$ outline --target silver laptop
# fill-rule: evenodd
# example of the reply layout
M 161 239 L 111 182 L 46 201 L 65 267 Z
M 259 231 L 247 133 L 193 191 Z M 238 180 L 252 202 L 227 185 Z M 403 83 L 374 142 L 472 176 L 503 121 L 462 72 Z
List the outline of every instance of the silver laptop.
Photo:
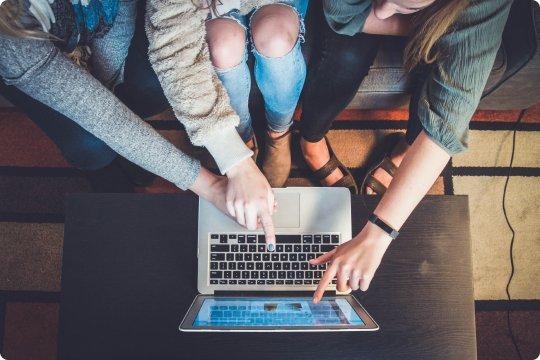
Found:
M 260 231 L 248 231 L 202 198 L 199 203 L 198 244 L 198 294 L 179 327 L 181 331 L 373 331 L 379 328 L 373 319 L 352 295 L 336 293 L 335 280 L 328 286 L 326 296 L 317 304 L 312 304 L 311 298 L 323 275 L 327 265 L 310 265 L 308 261 L 330 251 L 343 242 L 351 239 L 351 204 L 349 191 L 344 188 L 292 188 L 273 189 L 279 206 L 273 217 L 276 233 L 276 247 L 274 252 L 267 251 L 264 233 Z

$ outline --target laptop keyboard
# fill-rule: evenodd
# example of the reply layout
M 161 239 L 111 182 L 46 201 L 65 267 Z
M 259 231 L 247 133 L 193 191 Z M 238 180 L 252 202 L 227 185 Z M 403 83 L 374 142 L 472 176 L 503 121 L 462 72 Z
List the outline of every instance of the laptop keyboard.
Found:
M 340 235 L 331 233 L 302 235 L 276 235 L 276 247 L 274 252 L 267 252 L 264 235 L 242 234 L 221 234 L 211 233 L 210 238 L 210 244 L 209 281 L 210 285 L 285 285 L 289 286 L 300 285 L 318 285 L 326 268 L 326 264 L 318 265 L 312 265 L 307 262 L 333 249 L 340 244 Z M 335 278 L 332 283 L 335 284 Z

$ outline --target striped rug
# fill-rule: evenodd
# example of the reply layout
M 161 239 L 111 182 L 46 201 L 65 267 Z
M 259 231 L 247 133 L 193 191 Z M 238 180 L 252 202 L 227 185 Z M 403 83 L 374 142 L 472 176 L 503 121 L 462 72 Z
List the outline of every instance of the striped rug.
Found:
M 21 112 L 12 108 L 0 108 L 0 241 L 0 350 L 0 354 L 9 359 L 54 359 L 56 355 L 64 213 L 63 204 L 65 194 L 90 191 L 89 185 L 80 172 L 69 166 L 53 143 Z M 479 359 L 512 359 L 516 356 L 507 333 L 505 319 L 506 296 L 504 291 L 509 272 L 509 249 L 510 233 L 502 213 L 502 193 L 510 157 L 513 127 L 520 111 L 478 111 L 471 124 L 470 151 L 455 157 L 431 189 L 430 194 L 468 194 L 470 199 L 471 223 Z M 510 290 L 514 300 L 513 325 L 525 359 L 535 358 L 540 353 L 540 306 L 540 209 L 540 104 L 525 112 L 516 137 L 516 153 L 507 196 L 507 206 L 510 220 L 516 231 L 515 253 L 516 273 Z M 336 154 L 361 182 L 368 155 L 388 132 L 404 131 L 408 114 L 406 110 L 376 111 L 347 110 L 340 115 L 329 135 Z M 186 151 L 206 159 L 207 155 L 191 147 L 180 125 L 170 113 L 166 112 L 148 120 L 161 134 Z M 294 167 L 288 185 L 315 186 L 308 178 L 305 166 L 296 151 L 294 158 Z M 165 181 L 158 179 L 150 186 L 136 191 L 150 193 L 179 191 Z

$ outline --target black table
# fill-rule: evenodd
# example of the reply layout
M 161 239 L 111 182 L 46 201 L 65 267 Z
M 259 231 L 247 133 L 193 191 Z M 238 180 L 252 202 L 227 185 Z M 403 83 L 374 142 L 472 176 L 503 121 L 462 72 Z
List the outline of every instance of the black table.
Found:
M 197 199 L 189 195 L 79 194 L 68 197 L 63 260 L 59 353 L 61 359 L 355 359 L 476 359 L 476 349 L 468 206 L 467 197 L 432 196 L 424 199 L 406 224 L 399 239 L 390 247 L 368 292 L 355 294 L 379 323 L 382 330 L 373 333 L 180 333 L 178 325 L 196 294 L 196 279 Z M 353 234 L 360 230 L 367 213 L 360 197 L 355 197 L 352 204 Z M 375 199 L 368 199 L 368 207 L 375 204 Z

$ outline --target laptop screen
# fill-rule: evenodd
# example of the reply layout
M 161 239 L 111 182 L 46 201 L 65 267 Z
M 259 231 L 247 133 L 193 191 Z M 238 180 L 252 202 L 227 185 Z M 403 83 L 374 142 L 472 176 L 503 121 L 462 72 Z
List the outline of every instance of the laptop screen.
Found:
M 273 327 L 286 326 L 311 327 L 364 325 L 364 323 L 346 299 L 337 297 L 325 297 L 317 304 L 313 304 L 310 297 L 274 298 L 270 297 L 244 298 L 227 297 L 222 299 L 218 298 L 208 298 L 204 300 L 193 323 L 193 327 Z

